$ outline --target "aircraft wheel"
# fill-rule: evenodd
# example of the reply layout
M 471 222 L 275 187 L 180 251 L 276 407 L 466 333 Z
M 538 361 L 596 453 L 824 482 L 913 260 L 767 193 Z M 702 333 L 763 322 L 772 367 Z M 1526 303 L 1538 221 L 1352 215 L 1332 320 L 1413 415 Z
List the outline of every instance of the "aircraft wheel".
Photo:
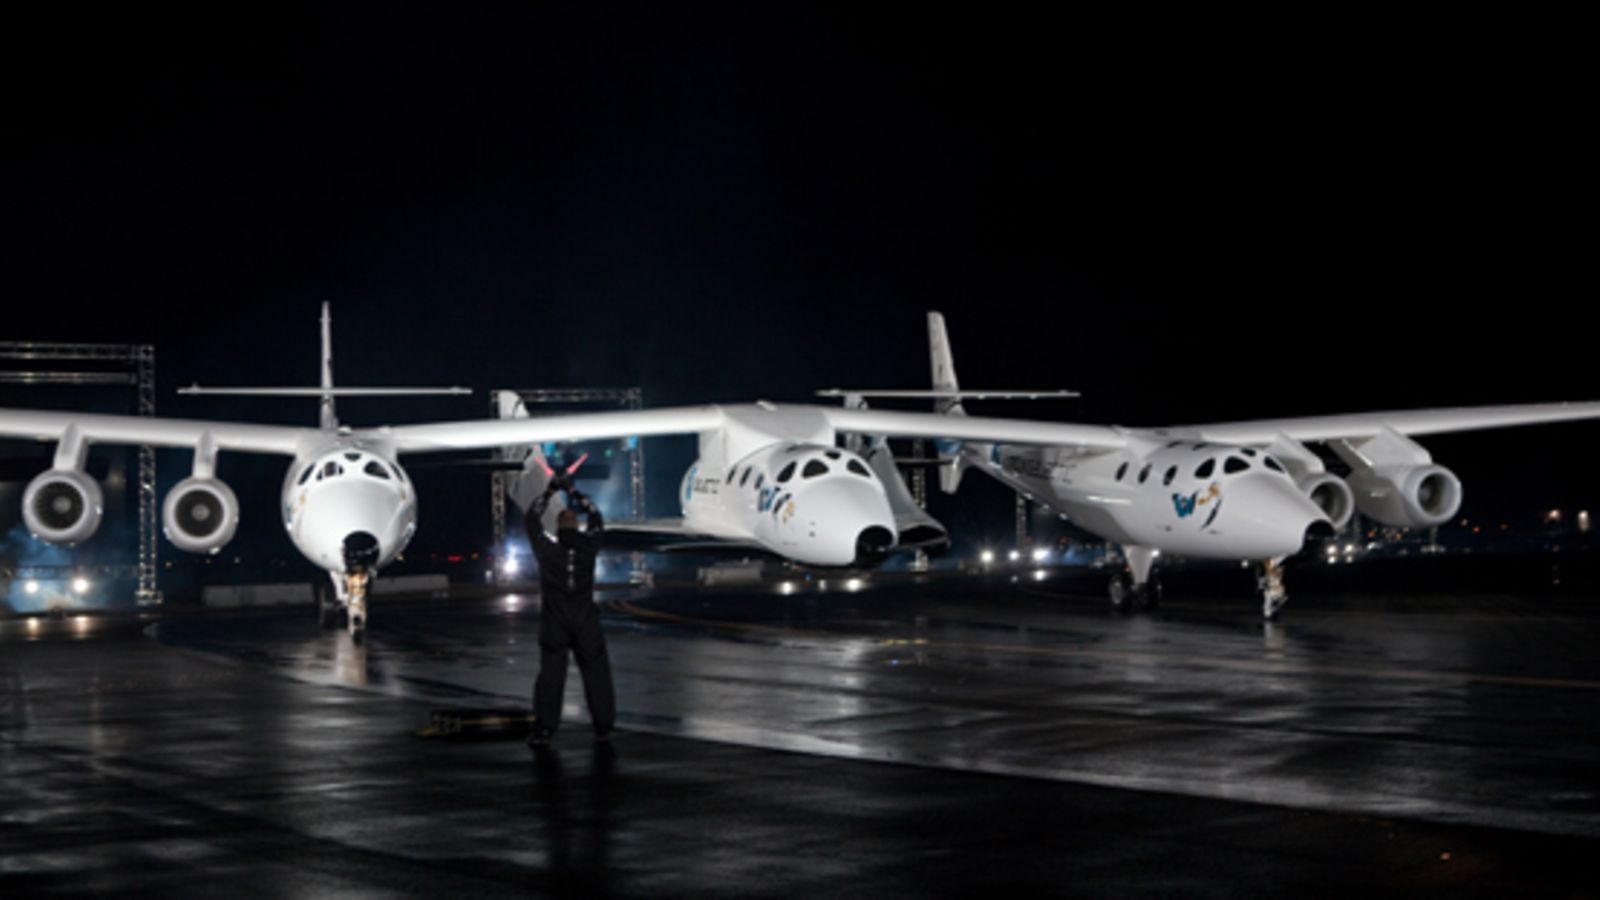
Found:
M 1132 604 L 1135 592 L 1128 577 L 1125 573 L 1119 573 L 1111 577 L 1108 590 L 1112 608 L 1118 611 L 1126 611 Z
M 1164 593 L 1164 589 L 1160 579 L 1153 577 L 1143 586 L 1141 593 L 1142 606 L 1146 611 L 1158 609 Z

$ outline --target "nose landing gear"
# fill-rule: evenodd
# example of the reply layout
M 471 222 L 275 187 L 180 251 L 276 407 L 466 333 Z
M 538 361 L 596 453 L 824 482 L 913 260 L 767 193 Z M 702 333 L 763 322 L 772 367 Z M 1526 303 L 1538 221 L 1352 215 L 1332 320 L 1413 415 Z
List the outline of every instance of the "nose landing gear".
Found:
M 1258 577 L 1258 591 L 1262 599 L 1262 613 L 1265 620 L 1274 620 L 1281 609 L 1289 600 L 1284 582 L 1282 562 L 1284 557 L 1276 557 L 1263 562 Z
M 348 629 L 352 640 L 359 642 L 364 638 L 367 621 L 366 600 L 372 572 L 376 569 L 380 556 L 380 548 L 376 537 L 366 531 L 355 531 L 346 536 L 343 543 L 345 597 L 348 615 Z

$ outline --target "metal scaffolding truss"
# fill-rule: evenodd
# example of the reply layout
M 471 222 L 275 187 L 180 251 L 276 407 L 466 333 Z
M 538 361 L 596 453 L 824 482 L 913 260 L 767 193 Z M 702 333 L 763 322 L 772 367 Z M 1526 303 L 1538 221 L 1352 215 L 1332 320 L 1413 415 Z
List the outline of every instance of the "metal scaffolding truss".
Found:
M 550 407 L 571 406 L 611 406 L 629 410 L 642 409 L 642 389 L 638 387 L 624 388 L 557 388 L 496 390 L 490 392 L 491 415 L 498 418 L 510 416 L 515 409 L 521 408 L 531 416 L 555 413 Z M 493 545 L 497 553 L 507 545 L 506 511 L 507 491 L 512 473 L 496 470 L 491 480 L 491 508 Z M 643 517 L 645 506 L 644 452 L 642 443 L 634 441 L 626 452 L 629 467 L 630 517 Z M 496 460 L 518 462 L 526 457 L 527 448 L 502 448 L 494 453 Z M 642 567 L 642 554 L 635 554 L 633 562 L 636 570 Z
M 138 416 L 155 415 L 155 352 L 153 344 L 119 344 L 0 342 L 0 361 L 47 364 L 42 368 L 0 370 L 0 383 L 27 386 L 132 386 L 135 391 Z M 88 569 L 72 568 L 24 567 L 25 577 L 67 577 L 81 573 L 117 578 L 137 575 L 136 601 L 141 605 L 160 604 L 162 597 L 157 584 L 156 475 L 156 456 L 153 446 L 140 446 L 137 451 L 138 529 L 137 565 L 133 567 L 112 565 Z M 111 364 L 111 368 L 73 371 L 56 366 L 87 362 Z

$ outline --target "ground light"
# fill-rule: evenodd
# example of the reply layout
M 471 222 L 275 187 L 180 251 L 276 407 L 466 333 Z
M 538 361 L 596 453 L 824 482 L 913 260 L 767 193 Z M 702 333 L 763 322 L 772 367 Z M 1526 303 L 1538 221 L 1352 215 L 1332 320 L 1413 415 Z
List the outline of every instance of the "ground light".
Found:
M 71 580 L 71 588 L 74 593 L 81 595 L 87 594 L 91 586 L 88 579 L 79 575 Z

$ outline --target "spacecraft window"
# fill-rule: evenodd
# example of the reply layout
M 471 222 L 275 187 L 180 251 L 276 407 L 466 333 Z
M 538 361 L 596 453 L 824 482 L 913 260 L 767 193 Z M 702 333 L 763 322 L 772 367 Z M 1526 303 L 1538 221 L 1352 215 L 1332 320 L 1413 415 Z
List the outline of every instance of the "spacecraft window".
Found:
M 330 460 L 324 466 L 322 472 L 322 476 L 328 478 L 335 477 L 343 473 L 342 467 L 335 461 Z
M 360 460 L 360 454 L 357 452 L 346 452 L 344 455 L 345 459 L 355 462 Z
M 841 458 L 841 454 L 835 450 L 830 450 L 825 452 L 825 456 L 833 460 L 837 460 Z
M 388 480 L 390 476 L 378 462 L 374 460 L 367 463 L 363 470 L 369 476 L 384 480 Z
M 1177 470 L 1177 466 L 1170 466 L 1163 476 L 1163 485 L 1165 486 L 1170 485 L 1176 476 Z
M 764 482 L 764 474 L 760 474 L 762 475 L 758 475 L 757 479 L 753 487 L 754 489 L 759 491 L 762 487 Z
M 1141 470 L 1138 476 L 1138 483 L 1143 484 L 1147 481 L 1152 469 L 1152 464 L 1146 464 Z
M 867 469 L 857 460 L 852 459 L 847 462 L 847 469 L 853 473 L 865 477 L 871 477 Z
M 750 467 L 746 467 L 740 479 L 740 486 L 742 487 L 747 484 L 752 470 Z
M 1247 461 L 1238 457 L 1229 456 L 1224 464 L 1224 472 L 1227 474 L 1234 474 L 1248 470 L 1251 466 Z
M 310 479 L 316 468 L 315 464 L 309 464 L 298 479 L 298 484 L 303 485 Z
M 798 461 L 790 461 L 779 473 L 776 479 L 778 483 L 786 483 L 793 475 L 798 464 Z
M 1279 462 L 1273 457 L 1269 455 L 1263 457 L 1263 465 L 1270 470 L 1281 473 L 1285 471 Z
M 1130 463 L 1126 461 L 1120 465 L 1115 474 L 1115 480 L 1122 481 L 1128 471 Z
M 390 468 L 394 475 L 396 480 L 402 482 L 405 480 L 402 472 L 398 466 L 391 463 Z
M 1215 470 L 1215 459 L 1211 458 L 1206 460 L 1197 467 L 1194 473 L 1194 478 L 1201 479 L 1209 478 Z
M 1257 453 L 1256 449 L 1250 448 L 1242 448 L 1241 451 L 1244 456 L 1253 458 Z
M 813 459 L 808 462 L 802 471 L 802 477 L 808 479 L 817 477 L 828 473 L 829 469 L 821 460 Z

